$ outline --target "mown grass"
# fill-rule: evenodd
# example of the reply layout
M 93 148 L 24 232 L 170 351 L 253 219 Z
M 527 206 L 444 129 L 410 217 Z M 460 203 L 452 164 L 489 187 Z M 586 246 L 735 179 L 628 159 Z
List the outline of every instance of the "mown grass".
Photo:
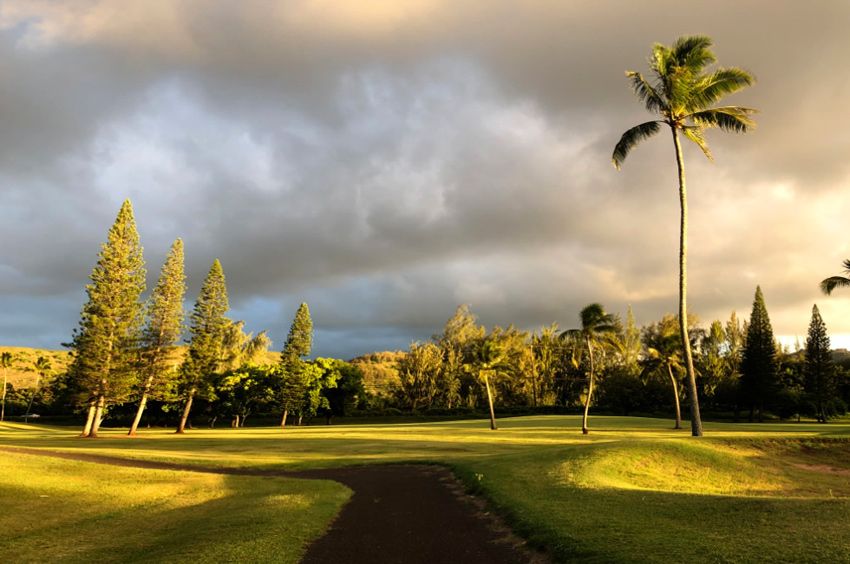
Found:
M 320 535 L 349 496 L 351 492 L 335 482 L 264 477 L 228 476 L 182 472 L 123 468 L 3 452 L 0 456 L 0 561 L 20 563 L 169 563 L 298 562 L 305 546 Z
M 577 416 L 541 416 L 501 420 L 499 432 L 490 432 L 485 421 L 464 421 L 423 424 L 197 430 L 179 438 L 166 430 L 153 430 L 134 440 L 123 437 L 120 430 L 106 430 L 104 438 L 91 440 L 73 438 L 74 430 L 15 424 L 0 426 L 0 444 L 219 466 L 298 468 L 419 461 L 449 464 L 472 488 L 481 492 L 508 516 L 514 527 L 534 544 L 550 548 L 557 560 L 602 563 L 661 563 L 685 561 L 703 563 L 808 562 L 850 563 L 850 542 L 847 537 L 850 508 L 850 427 L 847 423 L 813 424 L 707 424 L 707 437 L 693 440 L 686 431 L 674 431 L 667 420 L 606 417 L 593 418 L 590 436 L 581 436 Z

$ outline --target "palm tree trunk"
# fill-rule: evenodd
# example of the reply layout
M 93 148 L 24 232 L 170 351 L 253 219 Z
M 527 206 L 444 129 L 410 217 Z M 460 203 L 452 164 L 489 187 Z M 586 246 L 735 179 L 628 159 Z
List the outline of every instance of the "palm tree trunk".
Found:
M 134 420 L 128 433 L 128 436 L 135 436 L 137 428 L 139 424 L 145 409 L 153 379 L 153 373 L 146 379 L 145 385 L 138 409 Z
M 594 384 L 594 363 L 592 347 L 589 337 L 585 337 L 588 350 L 590 363 L 589 384 L 582 423 L 582 434 L 589 434 L 589 430 L 587 424 L 589 410 Z
M 489 383 L 489 379 L 487 374 L 489 370 L 485 370 L 484 376 L 485 378 L 485 385 L 487 393 L 490 413 L 491 430 L 498 430 L 496 423 L 493 404 L 492 396 L 490 387 Z
M 675 403 L 676 411 L 676 418 L 675 429 L 681 429 L 681 412 L 679 399 L 679 395 L 677 383 L 673 373 L 671 365 L 667 363 L 668 372 L 670 376 L 673 388 L 674 394 Z
M 687 202 L 684 165 L 678 131 L 675 126 L 671 126 L 676 152 L 678 171 L 681 214 L 680 232 L 679 275 L 679 322 L 682 341 L 687 379 L 687 387 L 691 412 L 692 436 L 702 436 L 703 432 L 699 408 L 695 374 L 692 355 L 688 333 L 686 292 L 687 294 L 687 271 L 686 266 L 687 260 Z
M 2 407 L 0 407 L 0 422 L 3 422 L 5 419 L 5 404 L 7 392 L 7 369 L 4 365 L 4 376 L 2 394 Z
M 31 396 L 25 416 L 24 421 L 26 423 L 28 423 L 28 419 L 30 414 L 32 405 L 36 394 L 38 390 L 39 378 L 41 374 L 37 373 L 35 385 L 34 389 Z
M 196 387 L 192 387 L 189 392 L 186 404 L 175 434 L 185 434 L 185 428 L 188 418 L 193 401 L 193 398 L 196 391 Z

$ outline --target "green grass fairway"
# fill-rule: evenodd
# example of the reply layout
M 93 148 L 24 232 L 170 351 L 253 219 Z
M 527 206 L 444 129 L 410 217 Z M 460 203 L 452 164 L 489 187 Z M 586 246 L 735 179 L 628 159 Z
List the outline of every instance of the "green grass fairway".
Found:
M 319 537 L 351 493 L 336 482 L 259 477 L 228 476 L 156 470 L 131 469 L 20 454 L 0 453 L 0 561 L 17 563 L 195 563 L 297 563 L 308 543 Z
M 182 437 L 165 430 L 150 431 L 135 439 L 125 438 L 121 430 L 108 430 L 97 440 L 75 438 L 76 429 L 16 424 L 0 425 L 0 444 L 205 465 L 295 469 L 344 465 L 419 461 L 447 464 L 506 513 L 516 529 L 537 545 L 551 547 L 557 560 L 599 563 L 743 563 L 780 562 L 845 563 L 850 561 L 850 424 L 706 424 L 707 437 L 693 440 L 686 431 L 673 431 L 669 420 L 614 417 L 592 417 L 590 436 L 581 436 L 578 417 L 544 416 L 500 420 L 500 431 L 490 432 L 486 420 L 416 424 L 195 430 Z M 298 520 L 319 510 L 318 499 L 327 494 L 334 499 L 321 508 L 337 507 L 341 499 L 337 490 L 316 493 L 316 503 L 298 509 Z M 67 488 L 66 495 L 87 503 L 91 493 L 80 485 Z M 69 529 L 63 538 L 77 539 L 73 523 L 55 524 L 54 531 Z M 206 515 L 216 510 L 217 504 L 198 500 L 196 509 Z M 230 484 L 235 478 L 204 477 L 198 479 Z M 3 471 L 0 483 L 7 490 L 10 477 Z M 129 546 L 122 532 L 118 549 Z M 244 527 L 244 535 L 251 536 L 257 528 Z M 130 479 L 138 471 L 123 470 Z M 289 522 L 285 508 L 280 522 Z M 111 508 L 102 509 L 111 520 Z

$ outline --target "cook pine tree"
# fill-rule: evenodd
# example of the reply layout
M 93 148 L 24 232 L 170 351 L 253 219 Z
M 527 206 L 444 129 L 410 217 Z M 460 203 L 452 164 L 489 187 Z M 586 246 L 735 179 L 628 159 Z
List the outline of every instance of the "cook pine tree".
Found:
M 835 369 L 830 350 L 830 340 L 823 320 L 816 305 L 813 305 L 812 316 L 808 331 L 808 336 L 805 346 L 804 388 L 816 410 L 817 422 L 826 423 L 828 419 L 826 405 L 833 397 L 835 385 Z
M 140 297 L 145 288 L 145 275 L 144 262 L 131 203 L 125 200 L 102 248 L 86 289 L 88 299 L 82 310 L 81 319 L 69 345 L 72 350 L 73 358 L 69 371 L 84 404 L 88 405 L 87 421 L 80 436 L 96 438 L 107 405 L 126 401 L 135 379 L 139 339 L 143 321 L 143 304 Z
M 759 422 L 763 421 L 765 407 L 772 397 L 777 385 L 777 374 L 778 368 L 776 342 L 760 286 L 756 290 L 752 311 L 747 330 L 742 354 L 741 367 L 740 391 L 743 405 L 749 408 L 749 421 L 753 422 L 757 414 Z
M 281 401 L 283 412 L 281 426 L 285 426 L 287 418 L 290 412 L 294 414 L 300 411 L 300 407 L 307 392 L 306 374 L 304 373 L 303 358 L 309 356 L 312 349 L 313 337 L 312 322 L 307 304 L 303 302 L 297 310 L 288 335 L 283 347 L 279 363 L 281 369 Z
M 160 277 L 148 301 L 147 308 L 147 323 L 142 333 L 140 351 L 141 395 L 135 418 L 128 433 L 129 437 L 135 435 L 151 393 L 157 384 L 163 385 L 166 379 L 175 377 L 175 343 L 183 332 L 184 312 L 183 308 L 185 291 L 184 258 L 183 242 L 178 238 L 173 244 L 162 268 Z
M 181 367 L 181 375 L 186 400 L 176 433 L 183 434 L 189 417 L 193 401 L 198 391 L 205 388 L 213 375 L 219 371 L 223 358 L 224 339 L 231 320 L 225 317 L 229 308 L 224 274 L 220 263 L 217 258 L 213 263 L 200 291 L 199 296 L 189 317 L 191 337 L 187 357 Z

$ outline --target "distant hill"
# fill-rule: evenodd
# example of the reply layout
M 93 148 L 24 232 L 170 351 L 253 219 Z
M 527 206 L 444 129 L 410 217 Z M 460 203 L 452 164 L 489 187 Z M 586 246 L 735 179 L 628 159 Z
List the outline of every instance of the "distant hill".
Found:
M 34 385 L 36 377 L 33 367 L 39 357 L 45 357 L 50 361 L 53 373 L 64 373 L 71 360 L 71 354 L 68 350 L 57 351 L 19 347 L 8 347 L 0 346 L 0 354 L 7 352 L 11 353 L 14 359 L 13 367 L 8 370 L 8 380 L 16 389 L 29 387 Z M 0 371 L 0 378 L 2 378 L 2 371 Z
M 46 357 L 52 365 L 52 374 L 64 373 L 71 361 L 71 352 L 67 350 L 56 351 L 23 347 L 10 347 L 0 346 L 0 354 L 7 352 L 11 353 L 15 360 L 12 368 L 8 370 L 8 381 L 17 389 L 33 386 L 37 375 L 32 368 L 39 357 Z M 269 364 L 279 363 L 280 353 L 275 351 L 267 351 L 259 362 Z M 177 355 L 185 354 L 186 345 L 178 347 Z M 0 371 L 0 385 L 2 385 L 2 371 Z

